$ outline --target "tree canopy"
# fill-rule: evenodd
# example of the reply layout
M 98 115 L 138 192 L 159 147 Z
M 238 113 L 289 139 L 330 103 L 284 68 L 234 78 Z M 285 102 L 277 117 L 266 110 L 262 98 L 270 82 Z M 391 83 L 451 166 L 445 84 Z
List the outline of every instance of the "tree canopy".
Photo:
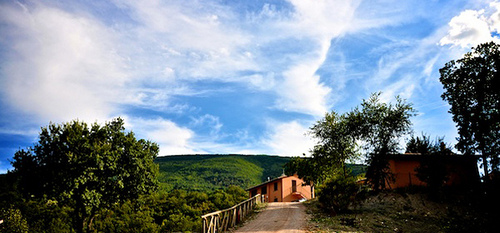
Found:
M 440 70 L 440 80 L 445 90 L 441 97 L 448 102 L 451 107 L 449 111 L 453 116 L 453 120 L 457 126 L 459 135 L 456 147 L 458 150 L 467 155 L 481 154 L 484 172 L 486 176 L 489 171 L 488 161 L 491 161 L 491 170 L 498 170 L 500 165 L 499 152 L 500 154 L 500 49 L 499 45 L 493 42 L 489 42 L 476 46 L 472 51 L 465 54 L 463 58 L 446 63 L 444 67 Z
M 117 203 L 122 203 L 127 200 L 137 198 L 142 194 L 150 193 L 158 188 L 158 182 L 156 178 L 158 167 L 154 162 L 159 150 L 157 144 L 143 139 L 137 140 L 132 132 L 125 132 L 123 119 L 118 118 L 106 123 L 102 127 L 96 123 L 89 126 L 80 120 L 62 124 L 52 124 L 41 129 L 38 142 L 32 147 L 16 152 L 12 164 L 14 168 L 13 173 L 19 180 L 18 184 L 20 191 L 26 198 L 47 199 L 74 208 L 74 227 L 80 232 L 90 228 L 92 220 L 96 213 L 103 208 L 108 208 Z
M 381 102 L 379 98 L 381 93 L 376 93 L 371 95 L 368 100 L 363 100 L 360 108 L 355 108 L 349 115 L 354 133 L 358 139 L 364 142 L 364 149 L 367 154 L 367 161 L 369 165 L 366 176 L 373 185 L 375 190 L 385 188 L 386 182 L 393 178 L 388 166 L 387 155 L 397 153 L 399 149 L 399 138 L 411 132 L 411 124 L 410 118 L 416 114 L 411 104 L 397 96 L 395 104 Z
M 385 158 L 387 154 L 396 153 L 399 148 L 399 138 L 412 130 L 410 118 L 415 112 L 411 104 L 396 96 L 396 104 L 382 103 L 379 98 L 381 93 L 374 93 L 358 107 L 344 114 L 339 114 L 333 111 L 318 121 L 310 129 L 310 133 L 317 141 L 317 145 L 311 150 L 313 160 L 296 159 L 287 165 L 288 169 L 302 174 L 298 175 L 317 182 L 327 178 L 332 171 L 343 172 L 344 177 L 348 175 L 345 169 L 346 161 L 358 159 L 361 155 L 361 151 L 365 152 L 369 166 L 366 175 L 373 184 L 375 189 L 384 188 L 386 181 L 390 176 L 387 162 Z

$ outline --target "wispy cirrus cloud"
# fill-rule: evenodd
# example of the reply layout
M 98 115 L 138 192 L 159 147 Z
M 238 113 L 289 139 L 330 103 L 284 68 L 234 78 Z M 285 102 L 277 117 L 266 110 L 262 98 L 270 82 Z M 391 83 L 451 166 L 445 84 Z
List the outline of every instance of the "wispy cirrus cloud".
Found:
M 4 97 L 8 99 L 10 104 L 23 112 L 36 115 L 44 121 L 53 120 L 59 121 L 77 118 L 88 120 L 105 119 L 116 110 L 116 102 L 126 99 L 127 95 L 123 90 L 129 78 L 124 67 L 123 58 L 118 55 L 113 45 L 114 37 L 105 27 L 95 20 L 67 13 L 58 9 L 36 5 L 30 7 L 19 3 L 8 5 L 4 4 L 0 9 L 0 20 L 6 25 L 2 31 L 7 35 L 2 43 L 9 51 L 3 63 L 1 83 Z
M 439 107 L 441 89 L 438 70 L 446 61 L 459 57 L 465 50 L 461 46 L 469 46 L 485 38 L 496 38 L 500 25 L 500 3 L 458 1 L 357 1 L 324 0 L 312 1 L 290 0 L 264 2 L 260 1 L 164 1 L 150 0 L 140 1 L 124 0 L 79 2 L 51 0 L 47 1 L 9 1 L 0 3 L 0 69 L 1 108 L 0 130 L 6 134 L 28 136 L 37 126 L 75 119 L 102 122 L 116 116 L 126 116 L 127 127 L 143 137 L 159 142 L 163 154 L 190 153 L 266 153 L 296 155 L 307 152 L 311 145 L 303 134 L 314 120 L 331 110 L 347 111 L 375 91 L 384 91 L 384 100 L 389 101 L 396 95 L 401 95 L 425 109 L 429 102 Z M 442 118 L 450 118 L 444 107 L 428 110 Z M 418 126 L 427 129 L 425 121 L 437 119 L 422 112 Z M 448 123 L 442 132 L 451 132 Z

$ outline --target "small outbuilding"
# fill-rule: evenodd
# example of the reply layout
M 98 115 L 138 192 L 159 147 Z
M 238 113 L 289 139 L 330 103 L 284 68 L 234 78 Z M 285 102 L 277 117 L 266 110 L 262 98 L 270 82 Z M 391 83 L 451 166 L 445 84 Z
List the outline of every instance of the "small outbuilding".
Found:
M 477 157 L 453 154 L 436 156 L 432 155 L 423 155 L 419 153 L 407 153 L 405 154 L 396 154 L 388 156 L 389 167 L 394 176 L 394 182 L 388 182 L 387 188 L 388 187 L 393 189 L 398 188 L 412 186 L 424 186 L 427 184 L 420 180 L 417 176 L 416 168 L 420 166 L 423 162 L 428 163 L 438 163 L 442 164 L 447 178 L 443 186 L 453 186 L 472 187 L 479 184 L 479 175 L 477 165 Z
M 245 190 L 249 192 L 250 197 L 260 194 L 264 197 L 266 202 L 290 202 L 302 200 L 306 200 L 310 199 L 314 197 L 314 187 L 305 183 L 305 182 L 296 175 L 290 176 L 283 175 L 281 176 L 263 183 Z

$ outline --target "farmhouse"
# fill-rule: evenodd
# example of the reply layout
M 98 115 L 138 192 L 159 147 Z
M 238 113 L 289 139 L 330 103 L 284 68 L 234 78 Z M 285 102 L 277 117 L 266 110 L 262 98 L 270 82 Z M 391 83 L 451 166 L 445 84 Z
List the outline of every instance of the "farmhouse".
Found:
M 447 180 L 446 180 L 444 184 L 446 186 L 463 187 L 473 187 L 479 184 L 479 175 L 477 165 L 477 158 L 473 156 L 469 156 L 453 154 L 437 156 L 439 155 L 422 155 L 419 153 L 408 153 L 404 154 L 400 154 L 390 155 L 388 158 L 390 171 L 394 174 L 394 181 L 386 183 L 390 189 L 413 186 L 422 186 L 427 184 L 420 180 L 416 175 L 417 173 L 415 169 L 420 166 L 424 162 L 428 164 L 437 163 L 443 164 Z
M 249 193 L 250 197 L 260 194 L 265 197 L 266 202 L 288 202 L 297 201 L 304 198 L 306 199 L 310 199 L 314 197 L 314 187 L 306 184 L 305 182 L 296 175 L 290 176 L 283 175 L 279 177 L 268 181 L 253 187 L 246 189 Z

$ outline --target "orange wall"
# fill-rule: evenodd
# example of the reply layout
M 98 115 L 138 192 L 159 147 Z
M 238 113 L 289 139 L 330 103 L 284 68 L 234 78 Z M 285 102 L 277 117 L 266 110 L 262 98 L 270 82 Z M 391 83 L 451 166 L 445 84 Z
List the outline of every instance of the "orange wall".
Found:
M 416 175 L 415 169 L 421 164 L 417 161 L 398 161 L 390 160 L 389 162 L 390 168 L 394 175 L 395 181 L 390 183 L 389 183 L 388 187 L 393 188 L 407 187 L 413 185 L 421 186 L 426 184 L 420 180 Z
M 269 183 L 254 188 L 248 191 L 251 198 L 253 196 L 251 192 L 256 191 L 256 194 L 260 194 L 266 196 L 266 201 L 271 202 L 289 202 L 303 198 L 299 195 L 293 195 L 292 190 L 292 180 L 296 180 L 296 189 L 297 193 L 300 193 L 308 199 L 312 198 L 314 194 L 314 190 L 311 194 L 311 186 L 307 185 L 302 187 L 304 181 L 296 176 L 285 177 Z M 267 186 L 267 194 L 262 194 L 262 188 Z M 277 191 L 274 190 L 274 184 L 277 183 Z
M 413 185 L 422 186 L 427 184 L 418 179 L 415 169 L 420 165 L 420 161 L 410 160 L 395 160 L 390 159 L 389 164 L 390 168 L 394 175 L 395 181 L 390 183 L 388 187 L 393 188 L 407 187 Z M 470 162 L 459 162 L 451 160 L 446 166 L 446 170 L 448 174 L 448 181 L 446 181 L 445 185 L 451 185 L 455 186 L 464 185 L 473 185 L 477 183 L 479 178 L 478 175 L 477 167 L 474 161 Z
M 296 180 L 296 191 L 297 193 L 301 193 L 305 198 L 310 199 L 313 197 L 313 192 L 311 192 L 311 186 L 307 185 L 303 186 L 304 182 L 303 180 L 294 175 L 295 176 L 290 176 L 282 179 L 283 181 L 283 202 L 289 202 L 300 199 L 303 197 L 299 195 L 294 195 L 294 193 L 292 193 L 292 180 Z
M 249 190 L 250 197 L 253 197 L 252 193 L 255 189 L 257 192 L 255 193 L 260 194 L 265 196 L 266 202 L 275 202 L 275 197 L 277 200 L 277 202 L 282 202 L 282 180 L 276 180 L 276 181 L 265 184 L 266 185 L 259 186 L 251 190 Z M 267 192 L 266 194 L 262 194 L 262 190 L 263 186 L 267 188 Z M 277 183 L 277 189 L 275 192 L 274 187 L 274 183 Z

